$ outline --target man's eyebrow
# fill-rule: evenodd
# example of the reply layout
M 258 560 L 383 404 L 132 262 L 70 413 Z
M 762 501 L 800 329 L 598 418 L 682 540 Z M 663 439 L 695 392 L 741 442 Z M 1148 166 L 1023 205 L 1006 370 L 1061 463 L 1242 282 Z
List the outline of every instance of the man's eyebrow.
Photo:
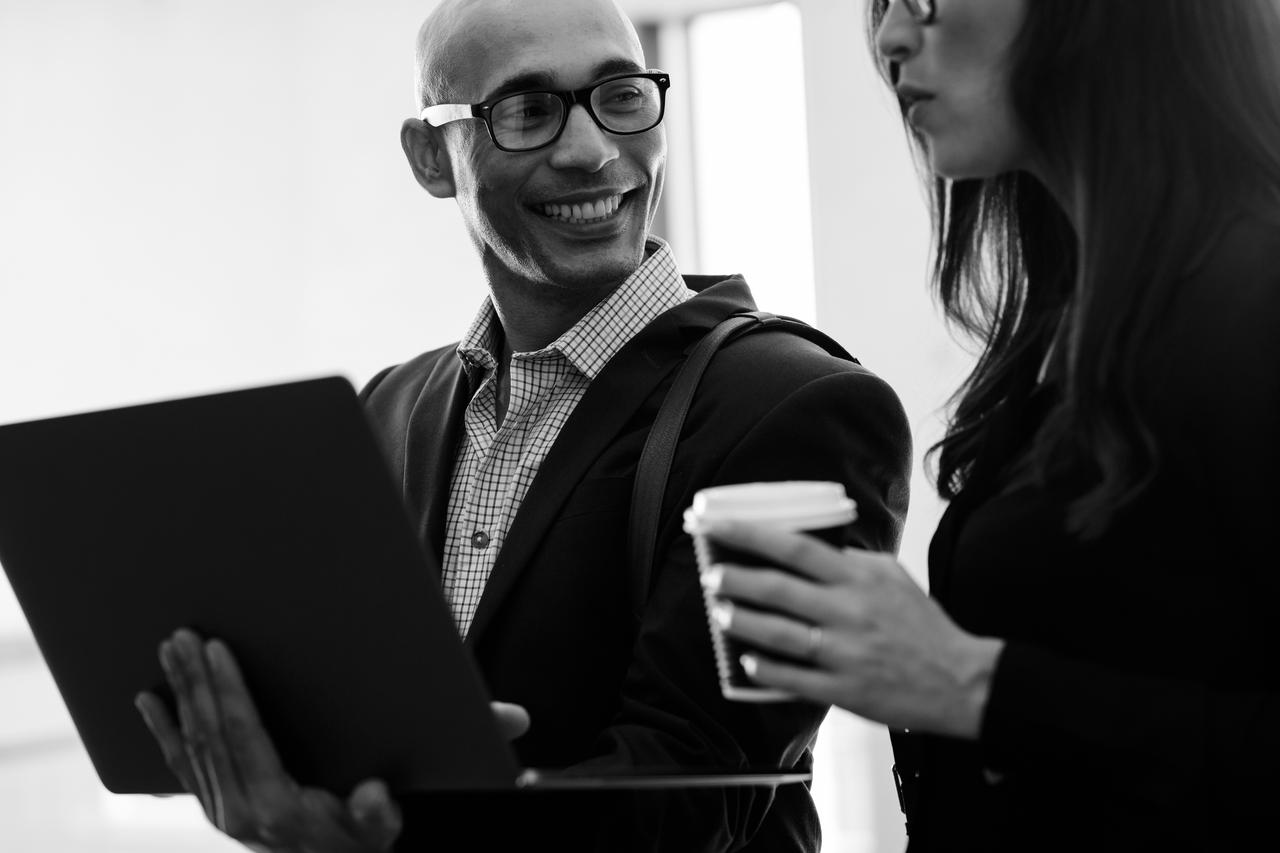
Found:
M 537 71 L 535 72 L 524 72 L 506 79 L 490 92 L 484 100 L 488 101 L 505 95 L 534 90 L 540 91 L 551 90 L 555 89 L 553 76 L 547 72 Z
M 631 73 L 644 73 L 647 69 L 636 64 L 633 60 L 622 58 L 616 58 L 600 63 L 593 71 L 595 79 L 599 79 L 616 74 Z
M 549 91 L 558 89 L 553 72 L 540 70 L 519 73 L 503 81 L 483 99 L 489 101 L 506 95 L 530 91 Z M 593 68 L 592 79 L 597 80 L 617 74 L 630 73 L 641 73 L 647 70 L 629 59 L 617 58 L 604 61 Z

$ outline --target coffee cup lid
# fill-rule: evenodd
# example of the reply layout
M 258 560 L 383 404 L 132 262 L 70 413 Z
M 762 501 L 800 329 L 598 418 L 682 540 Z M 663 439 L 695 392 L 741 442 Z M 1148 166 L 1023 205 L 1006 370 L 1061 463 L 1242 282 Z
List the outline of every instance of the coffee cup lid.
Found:
M 823 481 L 778 481 L 728 485 L 703 489 L 696 493 L 692 505 L 684 514 L 684 529 L 690 533 L 701 532 L 706 521 L 733 520 L 790 530 L 819 529 L 848 523 L 856 517 L 856 503 L 846 495 L 843 484 Z

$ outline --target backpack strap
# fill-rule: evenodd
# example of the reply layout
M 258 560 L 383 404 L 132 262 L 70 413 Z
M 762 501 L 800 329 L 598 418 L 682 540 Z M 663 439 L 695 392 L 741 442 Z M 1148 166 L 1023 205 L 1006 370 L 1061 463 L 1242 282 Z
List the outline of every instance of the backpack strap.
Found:
M 628 550 L 629 594 L 633 615 L 638 623 L 648 598 L 663 500 L 675 451 L 689 407 L 702 377 L 716 351 L 733 339 L 758 330 L 780 329 L 812 341 L 834 356 L 857 362 L 842 346 L 825 334 L 801 321 L 760 311 L 736 313 L 722 321 L 699 342 L 679 369 L 654 421 L 639 459 L 633 490 L 629 521 Z

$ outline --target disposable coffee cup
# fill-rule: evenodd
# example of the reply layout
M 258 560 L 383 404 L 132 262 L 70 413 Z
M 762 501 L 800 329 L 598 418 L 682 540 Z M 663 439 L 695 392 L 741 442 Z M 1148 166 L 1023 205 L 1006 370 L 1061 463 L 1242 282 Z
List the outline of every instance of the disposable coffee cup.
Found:
M 778 568 L 753 554 L 724 547 L 702 535 L 711 523 L 729 521 L 790 531 L 801 531 L 837 547 L 845 547 L 851 523 L 856 519 L 856 503 L 846 495 L 843 484 L 821 481 L 782 481 L 750 483 L 707 488 L 696 493 L 692 504 L 684 514 L 684 530 L 692 535 L 698 566 L 704 572 L 717 563 Z M 748 702 L 790 701 L 796 697 L 785 691 L 761 687 L 753 683 L 742 667 L 740 659 L 744 653 L 754 651 L 753 647 L 723 633 L 712 614 L 719 598 L 704 590 L 703 597 L 722 693 L 727 699 Z

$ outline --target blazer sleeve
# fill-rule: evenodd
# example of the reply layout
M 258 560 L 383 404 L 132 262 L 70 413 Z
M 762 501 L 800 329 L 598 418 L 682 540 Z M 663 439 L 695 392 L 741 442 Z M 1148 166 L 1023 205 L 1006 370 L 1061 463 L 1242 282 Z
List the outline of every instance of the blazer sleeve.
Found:
M 1276 557 L 1274 532 L 1280 513 L 1280 326 L 1280 277 L 1271 266 L 1266 274 L 1230 278 L 1190 294 L 1170 356 L 1171 367 L 1167 393 L 1177 401 L 1171 446 L 1182 451 L 1184 466 L 1202 486 L 1182 501 L 1184 524 L 1204 527 L 1213 552 L 1197 569 L 1207 579 L 1230 578 L 1188 594 L 1226 596 L 1219 609 L 1233 622 L 1259 625 L 1249 649 L 1220 643 L 1225 624 L 1186 624 L 1219 662 L 1208 669 L 1241 669 L 1237 660 L 1246 655 L 1256 658 L 1252 676 L 1218 682 L 1196 673 L 1184 679 L 1143 677 L 1122 667 L 1086 663 L 1043 647 L 1010 642 L 998 662 L 981 734 L 982 748 L 991 766 L 1015 768 L 1030 762 L 1047 768 L 1075 761 L 1084 753 L 1105 757 L 1116 771 L 1108 784 L 1123 785 L 1165 805 L 1195 801 L 1233 823 L 1268 813 L 1280 788 L 1272 776 L 1280 760 L 1280 682 L 1273 663 L 1280 651 L 1275 602 L 1280 601 L 1280 561 Z M 1154 535 L 1171 539 L 1180 535 L 1172 524 Z M 1160 566 L 1147 566 L 1157 584 Z
M 801 702 L 752 704 L 726 701 L 719 692 L 691 539 L 680 527 L 680 516 L 697 487 L 766 480 L 815 479 L 840 481 L 859 504 L 853 539 L 864 548 L 896 549 L 906 511 L 911 461 L 911 436 L 901 404 L 889 385 L 860 367 L 815 378 L 795 388 L 748 428 L 732 446 L 718 451 L 710 468 L 691 474 L 718 440 L 715 389 L 700 422 L 683 440 L 668 491 L 653 582 L 625 686 L 622 712 L 599 739 L 601 763 L 644 765 L 811 768 L 813 742 L 828 707 Z M 820 835 L 807 786 L 789 785 L 774 789 L 750 787 L 698 790 L 658 797 L 638 795 L 626 799 L 602 821 L 601 850 L 736 850 L 748 845 L 757 850 L 815 849 Z

